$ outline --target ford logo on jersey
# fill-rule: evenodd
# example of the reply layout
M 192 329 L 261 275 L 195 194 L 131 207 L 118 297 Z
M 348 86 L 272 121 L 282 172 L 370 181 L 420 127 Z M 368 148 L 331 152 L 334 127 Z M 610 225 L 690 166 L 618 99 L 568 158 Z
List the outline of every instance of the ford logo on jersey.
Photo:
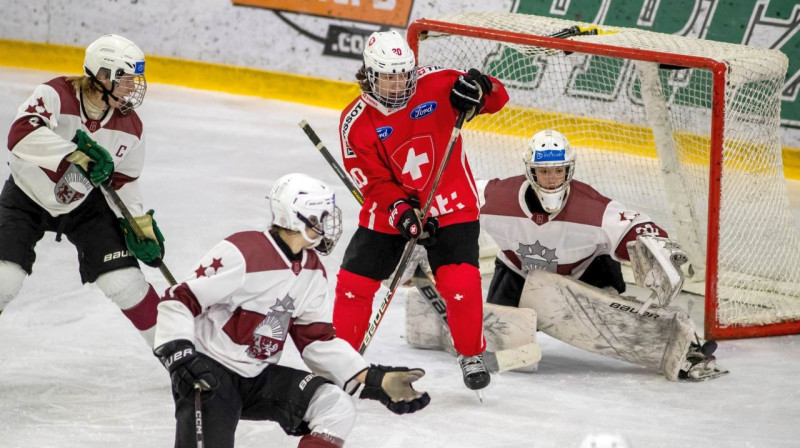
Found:
M 547 150 L 537 150 L 535 153 L 535 161 L 540 162 L 565 161 L 565 150 L 549 149 Z
M 384 127 L 377 128 L 376 131 L 378 136 L 380 140 L 384 140 L 390 136 L 393 132 L 393 128 L 390 126 L 382 126 Z
M 430 102 L 423 103 L 419 105 L 412 110 L 410 114 L 410 119 L 418 119 L 423 118 L 431 114 L 436 110 L 437 106 L 437 102 L 433 101 L 428 101 Z

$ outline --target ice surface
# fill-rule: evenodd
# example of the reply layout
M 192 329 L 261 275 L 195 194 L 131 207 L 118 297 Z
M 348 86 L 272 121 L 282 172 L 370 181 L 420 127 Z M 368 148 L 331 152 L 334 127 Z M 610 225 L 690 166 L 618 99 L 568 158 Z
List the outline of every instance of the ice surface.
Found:
M 483 405 L 463 385 L 456 359 L 445 353 L 412 349 L 402 340 L 404 295 L 395 298 L 367 354 L 368 361 L 422 367 L 428 372 L 418 386 L 430 392 L 433 401 L 425 411 L 409 416 L 394 416 L 376 402 L 359 402 L 360 417 L 345 446 L 369 448 L 420 447 L 486 448 L 503 447 L 577 447 L 586 433 L 606 431 L 623 433 L 634 447 L 800 447 L 800 336 L 720 342 L 718 362 L 733 373 L 718 380 L 701 383 L 674 383 L 642 368 L 584 352 L 540 334 L 544 355 L 538 372 L 494 374 Z M 174 423 L 168 376 L 124 316 L 93 286 L 80 285 L 74 248 L 68 242 L 56 243 L 53 234 L 47 234 L 37 247 L 37 263 L 18 297 L 0 315 L 0 447 L 77 448 L 102 447 L 172 447 Z M 323 179 L 334 187 L 345 217 L 345 233 L 335 253 L 323 261 L 333 281 L 345 247 L 356 226 L 357 205 L 296 124 L 306 118 L 338 158 L 337 111 L 261 99 L 199 91 L 155 84 L 150 86 L 140 113 L 146 130 L 147 158 L 142 184 L 146 207 L 153 208 L 166 240 L 166 263 L 178 278 L 188 275 L 194 262 L 217 241 L 235 231 L 264 228 L 268 217 L 266 194 L 275 179 L 288 172 L 301 171 Z M 0 134 L 6 135 L 17 108 L 36 86 L 57 74 L 0 67 Z M 242 421 L 237 432 L 238 447 L 295 447 L 299 439 L 287 437 L 275 423 Z M 160 292 L 167 286 L 159 271 L 145 267 L 145 274 Z M 800 221 L 800 182 L 789 182 L 795 214 Z M 284 357 L 288 365 L 301 366 L 292 346 Z M 692 298 L 692 315 L 699 319 L 703 303 Z M 8 176 L 8 166 L 0 165 L 0 180 Z

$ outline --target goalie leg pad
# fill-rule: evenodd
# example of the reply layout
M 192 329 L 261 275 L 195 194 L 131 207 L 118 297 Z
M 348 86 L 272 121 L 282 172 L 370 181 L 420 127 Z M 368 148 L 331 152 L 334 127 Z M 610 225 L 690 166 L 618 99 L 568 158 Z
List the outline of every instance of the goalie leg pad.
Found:
M 534 310 L 503 306 L 484 303 L 483 308 L 483 328 L 487 351 L 499 353 L 506 350 L 525 346 L 536 342 L 536 326 L 537 318 Z M 413 288 L 407 291 L 406 305 L 405 335 L 407 343 L 418 348 L 443 350 L 456 355 L 449 329 L 433 308 L 426 301 L 417 289 Z M 536 370 L 538 364 L 534 364 L 515 370 L 530 372 Z
M 654 369 L 662 373 L 670 380 L 676 380 L 682 363 L 694 338 L 695 326 L 687 314 L 681 311 L 656 308 L 639 314 L 642 304 L 557 274 L 536 270 L 527 276 L 519 306 L 536 310 L 538 320 L 538 329 L 555 338 L 582 349 Z

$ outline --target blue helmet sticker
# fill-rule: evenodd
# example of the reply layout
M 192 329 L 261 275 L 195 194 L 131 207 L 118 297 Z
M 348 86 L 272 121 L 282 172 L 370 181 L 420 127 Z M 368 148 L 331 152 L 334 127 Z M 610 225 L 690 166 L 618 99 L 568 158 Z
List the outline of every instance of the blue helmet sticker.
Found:
M 393 128 L 390 126 L 384 126 L 376 129 L 377 134 L 380 140 L 384 140 L 390 136 L 393 132 Z
M 134 74 L 136 75 L 140 75 L 144 73 L 145 69 L 145 61 L 140 61 L 135 63 Z
M 415 107 L 410 113 L 410 119 L 418 119 L 423 118 L 431 114 L 436 110 L 437 106 L 437 101 L 430 101 L 421 104 Z
M 534 162 L 550 162 L 565 161 L 566 157 L 565 156 L 566 151 L 562 149 L 547 149 L 543 150 L 536 150 L 534 154 Z

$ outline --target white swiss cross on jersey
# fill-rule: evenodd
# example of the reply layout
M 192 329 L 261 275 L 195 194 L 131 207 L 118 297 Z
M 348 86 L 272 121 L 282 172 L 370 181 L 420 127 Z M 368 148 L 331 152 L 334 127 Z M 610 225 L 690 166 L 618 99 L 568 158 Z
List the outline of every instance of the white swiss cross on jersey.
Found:
M 402 184 L 407 187 L 417 190 L 423 190 L 431 177 L 434 157 L 433 140 L 430 135 L 422 135 L 413 137 L 399 146 L 391 155 L 392 162 L 400 169 L 402 176 Z

